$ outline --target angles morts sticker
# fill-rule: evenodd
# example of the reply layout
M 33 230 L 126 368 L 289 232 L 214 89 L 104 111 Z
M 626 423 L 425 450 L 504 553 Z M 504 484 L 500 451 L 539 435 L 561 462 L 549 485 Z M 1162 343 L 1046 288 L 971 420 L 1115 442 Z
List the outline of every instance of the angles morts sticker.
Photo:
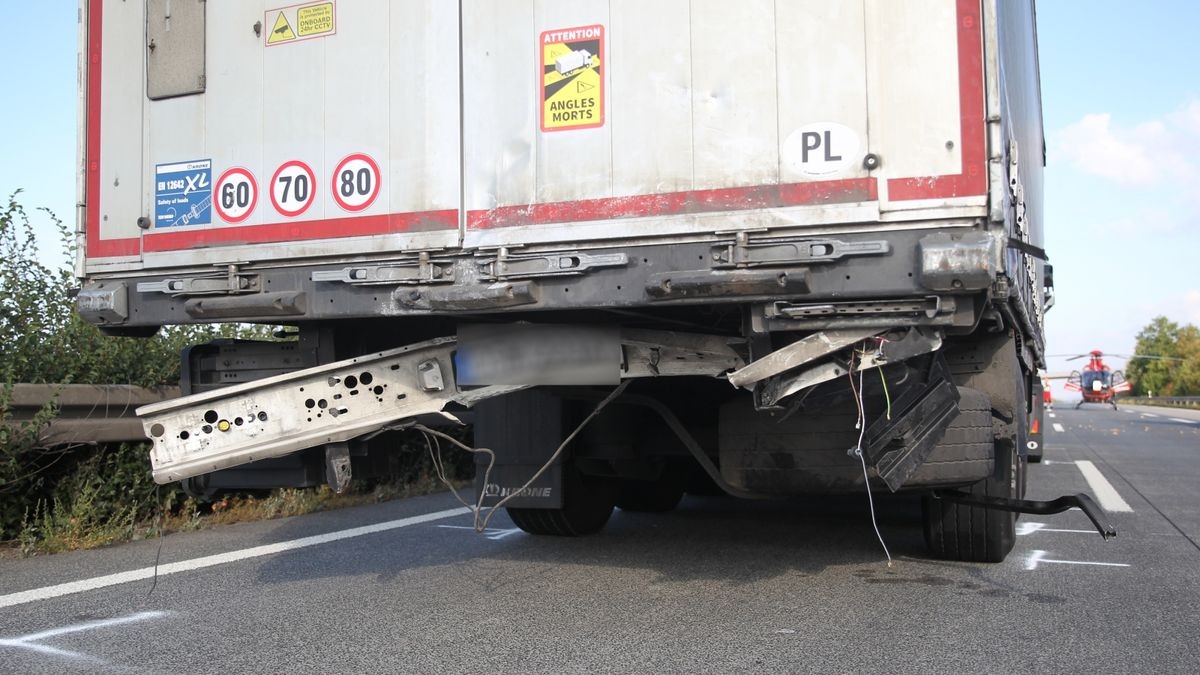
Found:
M 541 131 L 555 131 L 601 127 L 604 123 L 604 28 L 601 24 L 581 27 L 544 31 L 540 37 L 541 61 Z

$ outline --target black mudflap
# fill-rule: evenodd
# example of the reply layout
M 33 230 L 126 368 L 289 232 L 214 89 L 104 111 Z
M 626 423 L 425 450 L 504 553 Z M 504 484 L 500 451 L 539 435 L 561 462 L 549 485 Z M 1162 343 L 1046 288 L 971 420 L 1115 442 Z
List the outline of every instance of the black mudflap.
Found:
M 938 352 L 930 358 L 928 367 L 922 370 L 922 377 L 910 378 L 892 394 L 890 419 L 886 415 L 879 418 L 868 427 L 862 444 L 867 462 L 892 491 L 896 491 L 906 483 L 928 457 L 958 411 L 959 395 L 957 388 L 950 380 L 945 358 Z
M 475 447 L 491 449 L 495 454 L 495 463 L 485 485 L 484 480 L 489 458 L 485 453 L 476 453 L 475 495 L 484 494 L 484 506 L 490 506 L 519 490 L 544 464 L 566 435 L 562 398 L 539 390 L 525 390 L 481 402 L 475 406 Z M 556 509 L 563 507 L 561 458 L 518 496 L 508 501 L 505 505 L 518 508 Z

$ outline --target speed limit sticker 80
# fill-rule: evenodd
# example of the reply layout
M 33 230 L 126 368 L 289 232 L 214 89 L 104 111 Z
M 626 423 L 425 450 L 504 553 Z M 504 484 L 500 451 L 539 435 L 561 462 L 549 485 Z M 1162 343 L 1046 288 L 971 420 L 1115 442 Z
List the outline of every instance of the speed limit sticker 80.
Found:
M 344 210 L 354 212 L 362 211 L 372 204 L 379 192 L 381 180 L 379 167 L 371 157 L 362 153 L 355 153 L 344 158 L 337 165 L 331 177 L 331 184 L 334 200 Z
M 258 198 L 258 187 L 252 173 L 243 167 L 235 167 L 227 170 L 217 179 L 215 186 L 215 210 L 219 217 L 226 222 L 233 224 L 240 223 L 248 218 L 255 209 Z
M 299 216 L 311 206 L 315 198 L 316 190 L 316 179 L 313 170 L 302 161 L 292 160 L 283 164 L 275 172 L 270 183 L 270 195 L 273 206 L 281 214 L 288 217 Z

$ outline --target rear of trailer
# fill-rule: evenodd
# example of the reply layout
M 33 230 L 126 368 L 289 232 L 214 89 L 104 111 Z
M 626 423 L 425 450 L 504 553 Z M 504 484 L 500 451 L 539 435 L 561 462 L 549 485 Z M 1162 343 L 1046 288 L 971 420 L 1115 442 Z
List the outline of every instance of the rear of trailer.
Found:
M 506 504 L 525 529 L 560 533 L 598 528 L 616 503 L 628 508 L 673 505 L 684 489 L 708 481 L 747 497 L 891 487 L 1017 499 L 1023 486 L 1031 375 L 1043 361 L 1042 315 L 1051 299 L 1041 235 L 1043 142 L 1033 4 L 992 0 L 797 2 L 690 0 L 624 2 L 326 0 L 295 5 L 213 0 L 83 0 L 81 16 L 80 313 L 110 334 L 137 335 L 182 322 L 256 322 L 295 327 L 288 342 L 198 344 L 184 358 L 185 399 L 146 411 L 158 480 L 185 480 L 192 489 L 342 481 L 378 447 L 379 430 L 441 411 L 474 405 L 477 442 L 496 449 L 496 464 L 479 493 Z M 930 544 L 946 558 L 995 559 L 1011 548 L 1012 520 L 980 506 L 933 498 L 926 506 Z M 611 384 L 637 380 L 531 483 L 526 483 Z M 977 519 L 984 540 L 957 526 Z

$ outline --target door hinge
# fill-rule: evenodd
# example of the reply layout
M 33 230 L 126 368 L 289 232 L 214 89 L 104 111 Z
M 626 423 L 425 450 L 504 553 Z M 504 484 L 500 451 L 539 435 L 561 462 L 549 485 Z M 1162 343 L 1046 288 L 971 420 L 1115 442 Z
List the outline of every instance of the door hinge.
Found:
M 885 240 L 850 242 L 825 238 L 776 238 L 754 240 L 746 233 L 739 233 L 734 241 L 721 243 L 712 247 L 711 256 L 714 268 L 796 265 L 833 262 L 846 257 L 881 255 L 889 253 L 891 244 Z
M 223 275 L 216 274 L 194 277 L 167 278 L 157 281 L 139 282 L 135 289 L 140 293 L 160 293 L 175 296 L 226 295 L 257 293 L 262 290 L 259 275 L 255 274 L 241 274 L 236 271 L 236 267 L 231 266 L 229 271 Z
M 446 259 L 439 260 L 431 258 L 428 253 L 422 252 L 416 260 L 384 265 L 361 265 L 332 270 L 319 270 L 311 272 L 311 280 L 315 282 L 338 282 L 356 285 L 388 285 L 442 283 L 452 282 L 454 278 L 453 261 Z
M 626 266 L 630 262 L 626 253 L 613 253 L 595 254 L 573 251 L 538 253 L 510 254 L 507 248 L 501 248 L 487 255 L 477 256 L 476 263 L 480 269 L 480 278 L 486 280 L 558 276 L 570 276 L 581 275 L 597 268 Z

